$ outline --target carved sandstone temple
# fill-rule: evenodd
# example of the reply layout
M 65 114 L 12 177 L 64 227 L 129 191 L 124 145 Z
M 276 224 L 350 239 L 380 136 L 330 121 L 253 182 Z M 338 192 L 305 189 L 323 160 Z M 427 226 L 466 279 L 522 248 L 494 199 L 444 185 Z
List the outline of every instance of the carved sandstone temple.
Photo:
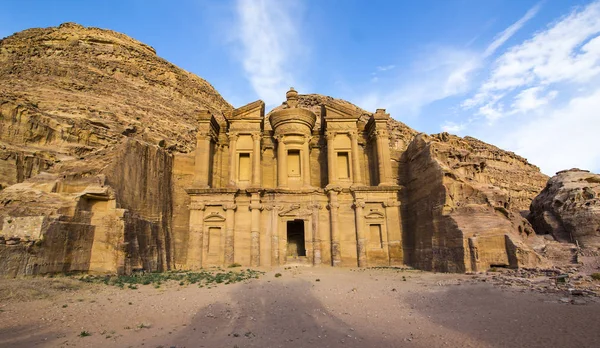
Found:
M 393 181 L 387 126 L 389 115 L 381 108 L 365 123 L 357 112 L 335 103 L 325 104 L 318 113 L 298 106 L 298 93 L 291 88 L 283 108 L 275 110 L 265 117 L 264 102 L 257 101 L 235 110 L 221 123 L 207 111 L 199 116 L 194 185 L 186 190 L 191 199 L 187 265 L 191 269 L 236 263 L 248 266 L 272 266 L 294 263 L 341 266 L 382 266 L 403 264 L 402 236 L 399 197 L 400 187 Z

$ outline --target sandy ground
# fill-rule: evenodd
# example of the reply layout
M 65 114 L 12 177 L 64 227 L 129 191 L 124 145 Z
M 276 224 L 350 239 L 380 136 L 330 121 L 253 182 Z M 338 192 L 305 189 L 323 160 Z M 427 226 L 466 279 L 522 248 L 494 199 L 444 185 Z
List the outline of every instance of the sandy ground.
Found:
M 6 347 L 281 347 L 600 347 L 600 303 L 597 298 L 586 297 L 574 304 L 565 302 L 564 295 L 553 293 L 542 294 L 520 286 L 500 287 L 481 281 L 481 277 L 383 269 L 358 270 L 323 268 L 271 269 L 258 279 L 230 285 L 220 285 L 209 289 L 191 285 L 180 286 L 175 282 L 157 289 L 150 285 L 135 290 L 97 284 L 89 284 L 66 278 L 43 278 L 0 281 L 0 347 Z M 79 337 L 82 331 L 90 332 L 91 336 Z

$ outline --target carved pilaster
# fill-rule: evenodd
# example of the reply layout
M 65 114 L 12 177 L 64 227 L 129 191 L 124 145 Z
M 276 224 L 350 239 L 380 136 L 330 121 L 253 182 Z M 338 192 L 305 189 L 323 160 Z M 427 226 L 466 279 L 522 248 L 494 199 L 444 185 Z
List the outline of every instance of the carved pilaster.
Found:
M 357 131 L 353 130 L 349 132 L 351 140 L 352 161 L 353 181 L 353 185 L 362 185 L 362 176 L 360 168 L 360 162 L 358 146 L 358 135 Z
M 237 145 L 238 133 L 231 132 L 227 134 L 229 138 L 229 186 L 233 187 L 237 186 Z
M 312 220 L 313 242 L 313 264 L 317 265 L 321 264 L 322 260 L 322 252 L 321 248 L 322 246 L 321 239 L 319 231 L 319 211 L 323 206 L 319 203 L 313 203 L 308 206 L 312 209 Z
M 278 142 L 277 147 L 277 163 L 278 183 L 278 187 L 283 188 L 288 186 L 287 180 L 288 176 L 287 169 L 287 151 L 286 146 L 283 140 L 284 136 L 281 135 L 276 137 Z
M 253 145 L 253 159 L 252 174 L 253 172 L 252 179 L 252 185 L 255 187 L 261 187 L 261 162 L 260 164 L 261 152 L 260 148 L 261 146 L 261 139 L 262 137 L 260 133 L 252 133 Z
M 280 265 L 279 235 L 278 223 L 279 221 L 278 211 L 282 210 L 282 205 L 267 205 L 263 207 L 270 212 L 271 220 L 271 259 L 272 265 Z
M 201 268 L 203 263 L 203 239 L 204 221 L 203 223 L 204 216 L 205 204 L 201 203 L 192 202 L 189 207 L 190 208 L 189 227 L 190 225 L 187 256 L 187 268 L 195 270 Z
M 302 155 L 303 165 L 302 163 L 303 169 L 302 173 L 303 179 L 303 183 L 305 187 L 310 187 L 311 185 L 310 159 L 310 149 L 309 144 L 311 140 L 311 136 L 305 136 L 305 140 L 302 147 L 303 157 Z
M 251 251 L 250 260 L 251 266 L 256 267 L 260 265 L 260 236 L 259 232 L 260 224 L 260 212 L 263 208 L 260 202 L 260 198 L 258 193 L 253 193 L 251 199 L 249 207 L 251 211 Z
M 327 143 L 328 175 L 328 186 L 337 184 L 336 161 L 336 155 L 334 146 L 335 132 L 329 130 L 326 134 Z
M 341 261 L 341 255 L 340 236 L 338 222 L 338 212 L 339 206 L 337 194 L 339 194 L 335 190 L 331 190 L 328 192 L 329 196 L 329 201 L 328 208 L 330 211 L 331 241 L 331 245 L 332 265 L 336 266 L 340 265 Z
M 357 251 L 358 267 L 366 267 L 366 242 L 364 228 L 364 211 L 365 203 L 363 199 L 358 199 L 354 202 L 353 206 L 355 210 L 355 217 L 357 245 Z
M 235 210 L 237 209 L 237 205 L 232 203 L 223 204 L 223 208 L 226 212 L 226 230 L 224 252 L 224 261 L 226 265 L 234 263 L 234 240 L 235 218 Z

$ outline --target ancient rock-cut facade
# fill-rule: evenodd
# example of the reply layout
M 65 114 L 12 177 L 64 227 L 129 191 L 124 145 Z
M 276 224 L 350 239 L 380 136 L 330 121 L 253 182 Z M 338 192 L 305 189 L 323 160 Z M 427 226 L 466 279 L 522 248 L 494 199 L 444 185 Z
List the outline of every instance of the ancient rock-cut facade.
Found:
M 387 125 L 389 115 L 381 108 L 365 123 L 356 111 L 335 103 L 324 104 L 319 113 L 298 106 L 298 93 L 292 89 L 287 92 L 285 107 L 274 111 L 265 117 L 264 102 L 258 101 L 234 110 L 220 123 L 207 111 L 200 114 L 195 159 L 195 178 L 193 186 L 185 190 L 191 196 L 187 266 L 193 268 L 236 263 L 253 266 L 267 266 L 294 263 L 361 266 L 399 265 L 403 263 L 399 195 L 400 188 L 393 180 Z
M 406 265 L 425 270 L 452 272 L 482 271 L 492 267 L 542 267 L 546 258 L 564 254 L 562 248 L 549 246 L 547 238 L 537 235 L 524 217 L 533 198 L 542 190 L 548 178 L 522 157 L 469 137 L 462 138 L 445 133 L 428 135 L 416 131 L 379 110 L 372 114 L 349 102 L 327 96 L 289 92 L 285 103 L 266 114 L 261 100 L 235 109 L 206 81 L 175 66 L 156 55 L 153 48 L 124 35 L 112 31 L 66 23 L 57 27 L 26 30 L 0 40 L 0 277 L 63 272 L 129 273 L 135 270 L 160 271 L 231 264 L 274 266 L 289 263 L 351 266 Z

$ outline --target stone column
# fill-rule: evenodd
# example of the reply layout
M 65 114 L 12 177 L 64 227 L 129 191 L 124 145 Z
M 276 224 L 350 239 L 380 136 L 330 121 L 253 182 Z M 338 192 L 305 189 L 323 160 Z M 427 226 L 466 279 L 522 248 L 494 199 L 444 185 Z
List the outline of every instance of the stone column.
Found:
M 400 202 L 391 198 L 390 200 L 384 203 L 386 218 L 386 225 L 388 245 L 388 253 L 390 266 L 400 265 L 404 264 L 404 260 L 402 244 L 402 228 L 400 212 Z
M 201 132 L 199 131 L 197 134 L 197 143 L 195 157 L 195 186 L 202 188 L 209 188 L 209 183 L 208 181 L 209 177 L 209 168 L 211 140 L 210 134 Z
M 389 144 L 389 140 L 387 131 L 381 131 L 381 143 L 383 162 L 383 166 L 385 174 L 385 179 L 384 183 L 390 185 L 394 184 L 391 165 L 390 148 Z
M 351 145 L 352 156 L 353 174 L 353 183 L 356 185 L 362 185 L 362 177 L 360 167 L 360 157 L 358 147 L 358 135 L 356 131 L 350 131 Z
M 338 201 L 337 192 L 333 190 L 329 190 L 329 202 L 328 207 L 330 211 L 331 229 L 331 250 L 332 266 L 336 266 L 340 265 L 341 261 L 340 235 L 338 225 L 338 213 L 339 205 Z
M 378 167 L 379 185 L 381 185 L 385 183 L 385 175 L 384 162 L 382 148 L 381 136 L 379 131 L 375 131 L 377 132 L 374 132 L 376 142 L 377 158 Z
M 224 248 L 224 261 L 225 265 L 229 265 L 234 263 L 234 240 L 235 218 L 235 210 L 237 207 L 234 203 L 222 205 L 226 212 L 226 230 Z
M 215 161 L 212 173 L 212 183 L 209 184 L 209 186 L 215 188 L 215 187 L 219 187 L 219 180 L 218 178 L 220 173 L 219 173 L 221 165 L 221 161 L 222 159 L 220 154 L 221 150 L 220 152 L 221 145 L 217 144 L 215 144 L 214 149 L 214 155 Z
M 261 133 L 252 134 L 253 144 L 253 161 L 252 174 L 253 172 L 252 179 L 252 186 L 257 187 L 261 187 L 261 160 L 260 162 L 261 154 L 261 149 L 260 145 L 261 139 Z
M 391 166 L 390 152 L 389 147 L 389 141 L 388 136 L 386 131 L 378 130 L 374 133 L 376 134 L 377 150 L 378 157 L 379 179 L 379 185 L 393 185 Z
M 205 205 L 203 204 L 192 203 L 190 206 L 190 210 L 189 227 L 190 227 L 188 244 L 187 259 L 187 265 L 189 269 L 194 270 L 202 268 L 203 260 L 203 224 Z
M 319 210 L 321 209 L 321 205 L 319 203 L 315 203 L 311 205 L 312 211 L 312 220 L 313 242 L 313 265 L 317 265 L 321 264 L 321 239 L 319 233 Z
M 260 211 L 262 208 L 260 201 L 259 193 L 252 193 L 249 209 L 251 210 L 251 249 L 250 262 L 251 266 L 256 267 L 260 266 L 260 235 L 259 231 L 260 227 Z
M 335 132 L 328 131 L 326 135 L 327 140 L 328 162 L 328 185 L 333 185 L 337 183 L 336 162 L 337 159 L 334 147 Z
M 270 226 L 271 230 L 271 258 L 272 266 L 276 266 L 280 264 L 279 255 L 279 241 L 278 216 L 278 212 L 281 207 L 276 205 L 272 205 L 265 208 L 271 212 L 271 222 Z
M 354 203 L 355 213 L 356 227 L 357 249 L 357 253 L 358 267 L 367 267 L 366 258 L 366 244 L 364 228 L 364 213 L 363 209 L 365 206 L 365 201 L 357 199 Z
M 238 136 L 237 133 L 230 133 L 229 136 L 229 186 L 233 186 L 233 187 L 237 186 L 237 155 L 237 149 L 236 145 Z
M 309 146 L 310 140 L 310 136 L 305 136 L 305 141 L 302 148 L 303 155 L 302 158 L 303 162 L 302 164 L 303 168 L 302 169 L 303 183 L 305 187 L 310 187 L 311 185 L 310 159 L 310 151 Z
M 288 186 L 287 181 L 288 177 L 287 168 L 287 152 L 285 144 L 283 140 L 283 136 L 281 135 L 277 137 L 278 143 L 277 155 L 278 177 L 278 188 L 284 188 Z

